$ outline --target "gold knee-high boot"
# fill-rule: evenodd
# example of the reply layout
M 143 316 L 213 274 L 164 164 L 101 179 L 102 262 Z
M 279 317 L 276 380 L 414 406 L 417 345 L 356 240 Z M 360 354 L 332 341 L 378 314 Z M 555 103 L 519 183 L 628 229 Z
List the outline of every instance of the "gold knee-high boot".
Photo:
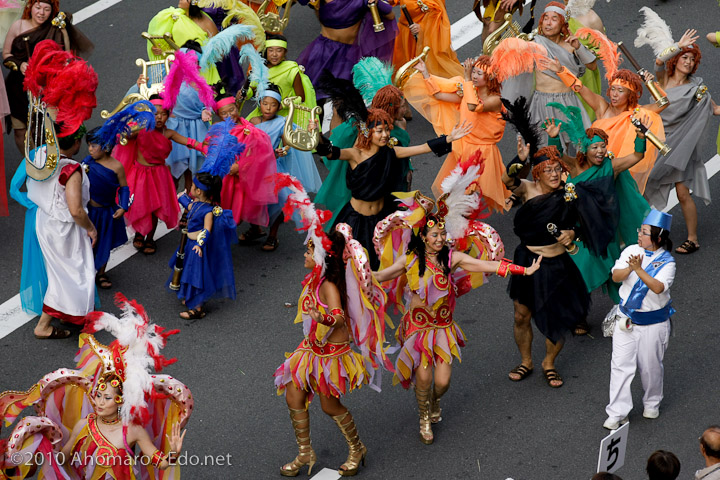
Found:
M 361 462 L 364 466 L 367 450 L 364 444 L 360 441 L 355 423 L 353 418 L 349 411 L 344 412 L 346 413 L 336 416 L 331 417 L 336 423 L 344 436 L 349 448 L 349 453 L 346 461 L 337 472 L 342 476 L 354 476 L 358 470 Z
M 440 406 L 440 398 L 446 393 L 449 388 L 449 382 L 444 388 L 438 388 L 437 385 L 433 385 L 433 389 L 431 401 L 430 414 L 429 412 L 430 419 L 433 424 L 439 423 L 442 419 L 442 410 Z
M 284 476 L 297 476 L 300 470 L 303 466 L 308 465 L 308 476 L 310 475 L 317 458 L 311 444 L 309 414 L 308 410 L 304 409 L 296 409 L 288 408 L 298 447 L 299 452 L 293 461 L 281 467 L 281 474 Z
M 422 442 L 426 444 L 432 444 L 434 439 L 431 427 L 430 412 L 430 389 L 420 389 L 415 386 L 415 394 L 418 405 L 419 418 L 420 424 L 420 437 Z

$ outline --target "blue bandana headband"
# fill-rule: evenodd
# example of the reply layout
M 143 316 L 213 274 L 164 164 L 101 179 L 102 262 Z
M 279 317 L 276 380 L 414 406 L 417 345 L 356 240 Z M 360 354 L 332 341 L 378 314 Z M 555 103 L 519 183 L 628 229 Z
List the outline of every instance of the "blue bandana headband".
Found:
M 205 192 L 209 191 L 210 187 L 204 184 L 200 181 L 198 179 L 196 175 L 194 178 L 193 176 L 193 183 L 196 187 Z
M 269 97 L 274 99 L 277 100 L 282 106 L 282 98 L 280 94 L 272 90 L 267 89 L 263 97 L 264 98 Z

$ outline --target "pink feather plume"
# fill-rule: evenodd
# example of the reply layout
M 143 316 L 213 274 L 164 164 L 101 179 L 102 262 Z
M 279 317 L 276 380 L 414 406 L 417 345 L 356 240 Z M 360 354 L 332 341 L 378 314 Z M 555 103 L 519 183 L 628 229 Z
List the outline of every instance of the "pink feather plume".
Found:
M 160 96 L 163 98 L 163 108 L 170 111 L 175 105 L 182 84 L 185 82 L 192 86 L 198 92 L 200 101 L 209 109 L 213 110 L 216 105 L 214 98 L 214 92 L 201 75 L 197 57 L 195 53 L 185 52 L 179 50 L 174 53 L 175 57 L 169 72 L 163 83 L 164 89 Z

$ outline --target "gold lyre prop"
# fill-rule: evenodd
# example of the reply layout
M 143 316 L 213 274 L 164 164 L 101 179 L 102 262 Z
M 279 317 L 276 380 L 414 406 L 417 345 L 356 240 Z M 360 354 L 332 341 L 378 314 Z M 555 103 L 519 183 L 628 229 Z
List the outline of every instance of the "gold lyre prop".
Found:
M 146 61 L 142 59 L 136 59 L 136 65 L 141 67 L 142 73 L 147 82 L 139 84 L 139 93 L 132 93 L 123 98 L 121 102 L 111 111 L 101 110 L 101 117 L 106 119 L 123 109 L 128 105 L 140 100 L 148 100 L 152 95 L 159 94 L 163 88 L 163 80 L 170 68 L 170 63 L 175 59 L 174 55 L 170 55 L 161 60 Z
M 506 13 L 504 16 L 504 23 L 495 31 L 487 37 L 483 45 L 483 55 L 490 55 L 503 39 L 511 37 L 516 37 L 523 40 L 530 41 L 537 35 L 537 29 L 533 30 L 530 34 L 523 33 L 521 26 L 517 22 L 513 20 L 512 14 Z
M 291 5 L 292 1 L 288 0 L 284 5 L 284 9 L 282 17 L 280 17 L 279 13 L 269 12 L 267 10 L 272 0 L 265 0 L 258 9 L 258 17 L 263 28 L 266 33 L 278 34 L 282 34 L 284 30 L 288 25 L 289 22 Z
M 398 69 L 393 78 L 393 83 L 397 88 L 402 89 L 409 79 L 419 71 L 414 68 L 421 60 L 424 61 L 431 50 L 429 46 L 425 46 L 421 54 L 403 65 Z
M 41 182 L 51 176 L 57 168 L 60 155 L 54 123 L 49 107 L 41 99 L 30 95 L 30 103 L 28 113 L 28 119 L 24 145 L 24 155 L 26 163 L 26 172 L 29 177 Z M 40 147 L 45 146 L 44 152 Z
M 301 151 L 313 151 L 317 146 L 320 140 L 320 131 L 318 123 L 318 117 L 321 111 L 321 107 L 308 108 L 301 104 L 299 96 L 286 97 L 283 101 L 283 105 L 287 106 L 289 109 L 283 132 L 283 142 L 287 145 Z M 316 127 L 314 130 L 308 130 L 307 126 L 311 120 L 315 121 Z M 296 128 L 292 127 L 295 123 Z
M 378 10 L 377 2 L 368 5 L 373 21 L 373 28 L 376 33 L 384 31 L 385 27 Z
M 166 57 L 171 55 L 181 48 L 174 41 L 172 35 L 168 32 L 162 35 L 152 35 L 147 32 L 143 32 L 141 35 L 144 39 L 148 40 L 153 46 L 162 49 L 162 57 Z

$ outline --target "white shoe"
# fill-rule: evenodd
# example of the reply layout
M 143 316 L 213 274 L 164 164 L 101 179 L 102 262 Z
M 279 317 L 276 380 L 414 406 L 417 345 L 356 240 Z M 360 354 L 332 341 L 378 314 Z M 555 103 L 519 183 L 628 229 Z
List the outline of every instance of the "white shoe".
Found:
M 608 417 L 605 422 L 604 421 L 603 427 L 609 430 L 617 430 L 620 426 L 625 424 L 629 421 L 627 417 L 623 418 L 623 419 L 618 421 L 614 420 L 613 419 L 612 417 Z
M 643 412 L 643 417 L 650 419 L 655 419 L 659 417 L 659 409 L 651 409 L 645 408 Z

